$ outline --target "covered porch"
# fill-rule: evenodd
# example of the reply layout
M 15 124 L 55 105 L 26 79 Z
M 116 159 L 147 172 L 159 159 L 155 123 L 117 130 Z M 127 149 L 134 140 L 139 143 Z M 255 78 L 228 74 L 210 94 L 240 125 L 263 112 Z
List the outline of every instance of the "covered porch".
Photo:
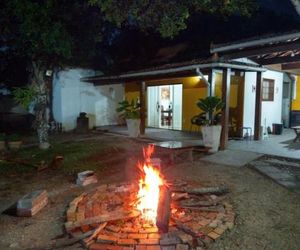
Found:
M 193 92 L 198 95 L 197 99 L 190 99 L 187 97 L 185 98 L 190 100 L 185 103 L 185 108 L 189 109 L 194 108 L 190 105 L 196 106 L 196 100 L 201 97 L 212 96 L 216 94 L 214 83 L 215 71 L 221 76 L 219 88 L 220 95 L 225 105 L 222 111 L 222 116 L 221 120 L 222 130 L 220 147 L 222 151 L 228 147 L 228 136 L 230 128 L 229 107 L 230 109 L 230 87 L 233 76 L 243 76 L 247 72 L 251 72 L 256 73 L 258 84 L 261 82 L 261 72 L 265 71 L 265 69 L 254 63 L 248 62 L 231 61 L 223 60 L 218 60 L 213 57 L 208 60 L 197 60 L 181 63 L 165 65 L 159 67 L 126 73 L 120 75 L 104 76 L 86 77 L 81 79 L 82 81 L 91 82 L 95 85 L 107 85 L 124 83 L 125 88 L 130 84 L 134 84 L 137 89 L 133 91 L 137 95 L 133 97 L 138 99 L 140 104 L 141 129 L 140 133 L 144 138 L 149 132 L 153 134 L 155 130 L 147 129 L 147 112 L 149 112 L 149 107 L 147 110 L 147 88 L 156 84 L 165 84 L 166 81 L 171 81 L 174 79 L 182 80 L 188 77 L 198 77 L 202 82 L 202 87 L 193 89 L 189 93 Z M 193 132 L 181 131 L 166 131 L 159 136 L 163 135 L 164 140 L 169 140 L 174 139 L 174 134 L 179 133 L 175 138 L 194 139 Z M 125 133 L 125 130 L 115 128 L 120 134 Z M 190 116 L 186 119 L 190 122 Z M 258 114 L 252 114 L 253 116 L 258 116 Z M 258 131 L 254 130 L 257 135 Z M 182 121 L 186 120 L 184 117 Z

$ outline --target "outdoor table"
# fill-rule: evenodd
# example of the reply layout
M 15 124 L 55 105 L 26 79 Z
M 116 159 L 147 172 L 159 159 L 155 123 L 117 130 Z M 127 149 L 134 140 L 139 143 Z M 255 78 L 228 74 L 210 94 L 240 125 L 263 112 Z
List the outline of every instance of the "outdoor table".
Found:
M 210 148 L 206 147 L 201 143 L 200 142 L 184 141 L 162 141 L 164 142 L 151 143 L 149 144 L 153 145 L 159 149 L 169 154 L 171 163 L 174 164 L 176 157 L 184 153 L 188 153 L 188 160 L 193 163 L 193 150 L 194 150 L 206 153 L 208 152 Z
M 292 130 L 293 128 L 296 134 L 296 136 L 294 140 L 292 141 L 295 142 L 298 140 L 300 141 L 300 126 L 294 126 L 296 127 L 292 127 Z

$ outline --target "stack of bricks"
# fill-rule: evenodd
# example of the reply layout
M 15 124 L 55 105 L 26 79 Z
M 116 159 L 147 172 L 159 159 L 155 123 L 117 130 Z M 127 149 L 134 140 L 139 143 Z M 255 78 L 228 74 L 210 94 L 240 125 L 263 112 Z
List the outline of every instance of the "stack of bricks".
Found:
M 170 222 L 168 234 L 161 234 L 155 225 L 145 222 L 140 216 L 125 220 L 109 221 L 94 238 L 84 246 L 90 249 L 95 250 L 177 250 L 201 249 L 208 246 L 216 240 L 228 229 L 233 228 L 235 215 L 232 205 L 224 200 L 219 206 L 219 211 L 207 211 L 183 209 L 172 209 L 172 217 L 181 223 L 190 233 L 177 226 L 174 222 Z M 67 220 L 65 227 L 68 233 L 75 237 L 88 232 L 92 232 L 99 227 L 100 223 L 95 223 L 81 226 L 75 229 L 73 224 L 89 218 L 94 218 L 102 214 L 114 211 L 121 207 L 128 207 L 136 197 L 137 187 L 133 184 L 124 183 L 117 185 L 102 185 L 89 193 L 85 193 L 77 197 L 71 202 L 67 211 Z
M 94 171 L 87 170 L 87 171 L 82 172 L 78 173 L 77 177 L 76 184 L 80 186 L 85 186 L 90 184 L 97 183 L 98 181 L 98 180 L 94 172 Z
M 21 198 L 17 203 L 17 216 L 22 216 L 29 217 L 33 216 L 37 213 L 44 207 L 47 205 L 48 201 L 48 196 L 46 191 L 44 190 L 39 190 L 28 194 Z

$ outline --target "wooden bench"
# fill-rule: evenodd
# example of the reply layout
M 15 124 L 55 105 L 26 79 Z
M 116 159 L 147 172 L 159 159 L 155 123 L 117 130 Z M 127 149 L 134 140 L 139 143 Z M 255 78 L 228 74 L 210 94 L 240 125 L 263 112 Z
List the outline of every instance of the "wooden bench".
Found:
M 172 164 L 174 164 L 179 155 L 186 153 L 188 154 L 188 160 L 193 163 L 193 151 L 208 153 L 208 152 L 210 148 L 206 147 L 202 144 L 198 142 L 186 141 L 162 141 L 164 142 L 150 143 L 149 144 L 153 145 L 160 151 L 164 152 L 169 155 L 170 160 Z

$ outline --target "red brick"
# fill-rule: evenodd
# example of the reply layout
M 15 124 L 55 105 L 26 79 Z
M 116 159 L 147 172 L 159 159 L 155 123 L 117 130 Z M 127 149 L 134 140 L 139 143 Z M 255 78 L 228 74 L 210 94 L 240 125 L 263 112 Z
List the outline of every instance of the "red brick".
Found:
M 160 250 L 161 249 L 160 245 L 149 245 L 148 247 L 147 245 L 147 250 Z
M 114 236 L 109 235 L 99 234 L 97 238 L 97 241 L 101 242 L 105 242 L 114 243 L 118 241 L 118 238 Z
M 96 216 L 100 214 L 101 213 L 101 209 L 99 204 L 95 203 L 93 205 L 93 216 Z
M 140 230 L 139 232 L 142 233 L 157 233 L 158 232 L 158 228 L 156 227 L 148 227 L 150 228 L 145 228 Z
M 137 245 L 135 249 L 136 250 L 146 250 L 147 248 L 147 246 L 145 245 Z
M 121 232 L 130 233 L 138 233 L 138 229 L 137 229 L 130 227 L 126 227 L 121 229 L 123 231 Z
M 137 244 L 137 241 L 133 239 L 119 239 L 117 243 L 117 244 L 122 245 L 133 245 Z
M 134 234 L 130 233 L 129 235 L 128 233 L 128 238 L 131 239 L 146 239 L 147 238 L 147 234 Z
M 130 247 L 126 246 L 127 247 L 122 247 L 122 250 L 134 250 L 134 247 Z
M 90 229 L 89 225 L 85 225 L 81 226 L 82 233 L 83 231 L 84 233 L 90 231 Z
M 117 233 L 120 231 L 120 227 L 113 225 L 108 225 L 110 226 L 106 226 L 106 230 L 107 229 L 110 231 Z
M 150 233 L 149 235 L 148 233 L 148 238 L 151 239 L 160 239 L 161 238 L 161 234 L 157 233 Z
M 215 240 L 221 236 L 213 231 L 209 233 L 208 236 L 214 240 Z
M 140 244 L 149 245 L 155 245 L 159 244 L 159 239 L 140 239 L 139 242 Z
M 90 245 L 89 250 L 122 250 L 122 247 L 118 246 L 111 245 L 98 243 L 94 243 Z
M 76 220 L 78 221 L 86 219 L 85 218 L 84 212 L 77 212 L 76 215 Z

